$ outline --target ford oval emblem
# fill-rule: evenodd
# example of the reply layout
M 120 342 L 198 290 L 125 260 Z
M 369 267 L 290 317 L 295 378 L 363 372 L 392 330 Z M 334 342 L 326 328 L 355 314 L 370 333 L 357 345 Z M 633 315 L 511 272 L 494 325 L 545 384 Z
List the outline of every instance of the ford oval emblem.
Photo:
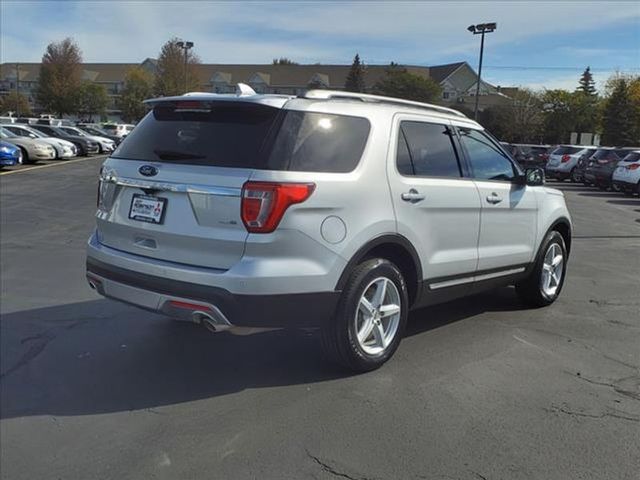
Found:
M 159 170 L 155 167 L 151 165 L 144 165 L 138 168 L 138 170 L 141 175 L 146 176 L 148 177 L 157 175 L 158 171 Z

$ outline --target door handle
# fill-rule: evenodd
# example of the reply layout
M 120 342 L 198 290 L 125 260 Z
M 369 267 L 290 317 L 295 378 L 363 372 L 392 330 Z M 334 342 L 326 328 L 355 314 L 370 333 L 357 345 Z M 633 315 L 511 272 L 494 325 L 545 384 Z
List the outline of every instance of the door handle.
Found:
M 420 193 L 416 190 L 412 188 L 407 192 L 402 193 L 401 196 L 402 200 L 414 203 L 421 201 L 425 199 L 425 195 Z
M 493 192 L 492 194 L 487 196 L 486 199 L 487 202 L 493 204 L 497 204 L 501 202 L 502 202 L 503 199 L 497 193 Z

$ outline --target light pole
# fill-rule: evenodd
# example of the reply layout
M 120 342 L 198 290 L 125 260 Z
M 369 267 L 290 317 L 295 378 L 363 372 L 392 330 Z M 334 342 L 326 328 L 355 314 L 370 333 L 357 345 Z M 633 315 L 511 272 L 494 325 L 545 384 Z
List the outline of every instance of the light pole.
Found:
M 187 82 L 187 74 L 188 54 L 188 50 L 194 46 L 194 42 L 188 41 L 179 41 L 175 43 L 178 47 L 184 50 L 184 89 L 186 94 L 188 87 Z
M 20 117 L 19 101 L 20 100 L 19 95 L 19 83 L 20 79 L 19 74 L 19 63 L 16 63 L 16 111 L 15 115 L 16 117 Z
M 479 63 L 477 84 L 476 87 L 475 103 L 474 114 L 474 119 L 477 120 L 478 111 L 479 93 L 481 78 L 482 63 L 483 59 L 484 39 L 485 33 L 490 33 L 496 30 L 498 24 L 494 23 L 484 23 L 475 25 L 471 25 L 466 29 L 473 34 L 481 34 L 481 42 Z

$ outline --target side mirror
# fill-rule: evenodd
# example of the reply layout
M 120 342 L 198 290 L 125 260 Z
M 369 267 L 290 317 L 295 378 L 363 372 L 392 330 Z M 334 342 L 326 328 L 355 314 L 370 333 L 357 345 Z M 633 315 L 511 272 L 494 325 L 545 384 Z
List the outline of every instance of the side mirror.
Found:
M 544 185 L 545 181 L 545 174 L 543 168 L 526 168 L 524 177 L 525 181 L 524 183 L 529 186 L 539 186 Z

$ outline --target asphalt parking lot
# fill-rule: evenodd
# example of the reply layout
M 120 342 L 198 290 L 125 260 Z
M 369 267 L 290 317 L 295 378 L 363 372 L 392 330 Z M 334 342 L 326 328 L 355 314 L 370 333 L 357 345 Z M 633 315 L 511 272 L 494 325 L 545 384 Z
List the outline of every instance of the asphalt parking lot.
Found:
M 407 335 L 394 359 L 380 370 L 360 376 L 347 376 L 324 363 L 316 337 L 310 333 L 274 331 L 250 336 L 214 335 L 192 324 L 183 324 L 97 297 L 84 280 L 84 245 L 92 226 L 100 159 L 0 176 L 1 254 L 1 335 L 0 474 L 2 479 L 190 479 L 487 479 L 640 479 L 640 200 L 576 185 L 562 184 L 576 227 L 565 290 L 554 306 L 539 310 L 522 310 L 511 288 L 412 313 Z

